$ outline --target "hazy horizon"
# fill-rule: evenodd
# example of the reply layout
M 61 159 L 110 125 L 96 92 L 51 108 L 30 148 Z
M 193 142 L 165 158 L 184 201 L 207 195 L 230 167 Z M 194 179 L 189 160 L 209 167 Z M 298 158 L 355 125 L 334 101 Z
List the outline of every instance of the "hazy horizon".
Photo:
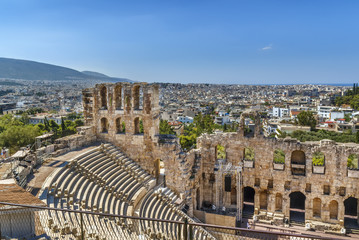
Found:
M 0 39 L 0 52 L 3 57 L 35 61 L 67 67 L 80 71 L 95 71 L 114 77 L 118 77 L 145 82 L 256 84 L 349 84 L 357 82 L 359 57 L 359 33 L 356 26 L 359 19 L 356 10 L 359 6 L 358 1 L 263 1 L 181 1 L 107 1 L 102 3 L 94 1 L 74 1 L 6 0 L 1 3 L 0 13 L 3 20 L 0 25 L 4 37 Z

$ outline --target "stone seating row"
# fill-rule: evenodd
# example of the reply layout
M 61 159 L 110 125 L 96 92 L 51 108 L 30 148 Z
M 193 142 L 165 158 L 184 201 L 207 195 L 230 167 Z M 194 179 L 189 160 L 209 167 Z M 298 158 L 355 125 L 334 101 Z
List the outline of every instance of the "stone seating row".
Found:
M 50 183 L 47 199 L 48 205 L 56 208 L 85 210 L 102 213 L 110 213 L 124 215 L 131 215 L 138 203 L 141 218 L 145 217 L 177 221 L 182 221 L 186 218 L 190 221 L 194 221 L 185 214 L 179 208 L 177 195 L 167 188 L 160 188 L 154 191 L 154 179 L 135 162 L 129 158 L 116 147 L 109 144 L 104 144 L 97 148 L 92 150 L 76 158 L 64 167 L 56 172 Z M 141 221 L 137 224 L 130 220 L 106 218 L 88 214 L 84 214 L 84 220 L 87 226 L 91 226 L 86 233 L 88 238 L 105 239 L 118 239 L 126 234 L 131 238 L 132 234 L 145 234 L 146 238 L 169 239 L 177 239 L 180 228 L 179 224 L 150 221 Z M 78 214 L 56 211 L 49 211 L 49 215 L 52 222 L 51 226 L 46 225 L 53 236 L 67 234 L 68 239 L 76 239 L 80 220 Z M 195 239 L 213 239 L 211 235 L 201 228 L 194 227 L 194 233 Z
M 120 214 L 127 215 L 126 211 L 128 206 L 133 203 L 132 197 L 136 196 L 136 192 L 143 186 L 145 181 L 150 179 L 149 175 L 143 171 L 129 160 L 114 161 L 104 154 L 99 151 L 92 151 L 80 158 L 73 161 L 64 168 L 57 172 L 50 185 L 48 197 L 48 203 L 51 207 L 88 210 L 99 212 Z M 66 213 L 58 215 L 51 219 L 56 219 L 54 226 L 58 226 L 65 225 L 60 223 L 70 224 L 70 226 L 76 226 L 75 222 L 76 218 L 69 218 Z M 107 236 L 109 229 L 114 229 L 114 226 L 109 226 L 101 230 L 101 228 L 97 229 L 98 235 Z M 131 169 L 119 165 L 119 163 L 126 163 L 131 163 Z M 69 231 L 70 227 L 66 226 L 60 232 L 73 233 Z M 93 220 L 87 218 L 87 224 L 94 224 Z M 96 220 L 99 226 L 101 226 L 100 220 Z M 123 228 L 117 222 L 115 225 Z M 112 238 L 105 237 L 107 240 Z M 76 227 L 72 227 L 71 229 L 76 229 Z
M 178 208 L 176 202 L 178 198 L 170 189 L 166 188 L 158 188 L 158 189 L 150 191 L 145 197 L 143 201 L 139 212 L 139 216 L 142 217 L 159 219 L 177 221 L 183 221 L 186 219 L 190 222 L 195 222 Z M 166 238 L 173 239 L 178 239 L 178 232 L 182 226 L 175 223 L 171 223 L 152 221 L 141 221 L 141 226 L 144 231 L 149 232 L 153 232 L 155 233 L 160 232 L 164 234 Z M 203 229 L 204 228 L 194 227 L 193 231 L 194 239 L 214 239 L 213 236 Z

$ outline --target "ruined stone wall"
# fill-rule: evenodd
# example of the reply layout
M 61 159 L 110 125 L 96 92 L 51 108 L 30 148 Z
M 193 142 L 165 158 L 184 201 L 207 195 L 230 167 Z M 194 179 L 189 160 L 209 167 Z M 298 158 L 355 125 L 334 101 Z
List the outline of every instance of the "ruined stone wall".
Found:
M 233 166 L 243 166 L 242 175 L 242 188 L 239 193 L 243 196 L 243 189 L 248 186 L 255 190 L 254 200 L 255 215 L 271 213 L 272 216 L 276 214 L 288 218 L 290 214 L 290 193 L 300 192 L 305 195 L 305 220 L 317 221 L 342 225 L 344 217 L 344 200 L 350 197 L 359 198 L 358 180 L 359 172 L 347 169 L 347 158 L 352 153 L 359 154 L 359 144 L 341 144 L 328 140 L 301 143 L 294 139 L 276 139 L 264 137 L 261 133 L 260 122 L 258 114 L 254 112 L 244 112 L 240 121 L 240 130 L 236 133 L 227 133 L 205 134 L 197 139 L 197 148 L 186 153 L 182 151 L 177 138 L 169 138 L 159 135 L 159 105 L 158 86 L 144 83 L 117 83 L 115 84 L 100 84 L 91 89 L 84 89 L 83 96 L 85 123 L 93 127 L 95 136 L 99 140 L 110 142 L 118 146 L 130 157 L 137 162 L 146 170 L 154 176 L 158 173 L 158 162 L 160 158 L 164 163 L 167 186 L 180 195 L 189 206 L 190 216 L 194 209 L 200 209 L 204 203 L 214 204 L 229 207 L 235 206 L 236 198 L 235 191 L 228 192 L 224 191 L 225 175 L 219 180 L 216 147 L 220 145 L 225 147 L 226 155 L 225 164 L 229 163 Z M 313 166 L 312 159 L 313 154 L 318 151 L 322 152 L 326 158 L 324 166 Z M 254 132 L 249 134 L 245 131 L 244 118 L 252 116 L 256 119 Z M 274 164 L 273 159 L 274 149 L 281 149 L 285 154 L 285 164 Z M 254 161 L 250 162 L 244 160 L 244 148 L 252 148 L 254 152 Z M 334 200 L 338 205 L 338 213 L 336 218 L 330 217 L 330 208 Z M 139 133 L 138 122 L 140 118 L 143 123 L 144 133 Z M 236 178 L 233 173 L 231 178 L 232 188 L 236 187 Z M 125 123 L 125 132 L 118 127 L 119 123 Z M 297 163 L 304 154 L 303 165 Z
M 262 134 L 255 137 L 245 137 L 242 132 L 237 133 L 218 133 L 199 137 L 197 145 L 201 155 L 201 167 L 195 178 L 193 194 L 199 187 L 201 203 L 205 201 L 215 204 L 216 186 L 209 176 L 215 175 L 216 162 L 215 149 L 218 144 L 225 146 L 227 155 L 226 163 L 230 163 L 234 166 L 244 165 L 243 170 L 243 187 L 252 187 L 255 191 L 255 207 L 260 215 L 260 211 L 276 213 L 276 206 L 275 202 L 277 193 L 282 194 L 282 210 L 279 211 L 289 218 L 290 199 L 289 195 L 294 192 L 302 192 L 305 196 L 305 219 L 337 224 L 343 224 L 344 216 L 344 200 L 350 197 L 359 198 L 357 171 L 347 169 L 347 158 L 351 153 L 359 154 L 359 144 L 342 144 L 329 140 L 323 140 L 319 142 L 300 142 L 295 139 L 281 139 L 265 138 Z M 291 170 L 298 166 L 291 163 L 292 153 L 297 150 L 304 152 L 305 156 L 305 165 L 299 167 L 305 169 L 305 176 L 294 175 Z M 285 163 L 282 169 L 277 169 L 273 161 L 274 149 L 282 149 L 285 154 Z M 255 155 L 254 166 L 248 168 L 244 162 L 244 151 L 245 147 L 253 147 Z M 325 164 L 319 171 L 313 166 L 312 157 L 317 150 L 325 155 Z M 331 219 L 329 213 L 329 205 L 334 199 L 338 204 L 338 219 Z M 321 203 L 320 216 L 313 216 L 313 202 L 314 198 L 319 198 Z M 231 204 L 226 192 L 222 189 L 220 203 L 230 208 Z M 232 186 L 236 184 L 236 180 L 232 178 Z M 262 192 L 266 199 L 260 198 Z M 220 179 L 223 185 L 224 179 Z M 193 205 L 197 205 L 194 200 Z
M 153 171 L 154 149 L 158 141 L 157 137 L 159 129 L 159 92 L 158 85 L 153 84 L 141 83 L 129 84 L 131 83 L 117 83 L 115 84 L 98 84 L 92 89 L 85 89 L 83 92 L 83 98 L 85 122 L 87 125 L 91 125 L 95 127 L 95 136 L 100 140 L 110 142 L 118 146 L 131 158 L 139 162 L 142 167 L 151 173 Z M 143 124 L 143 133 L 139 132 L 141 120 Z
M 96 137 L 94 133 L 94 128 L 91 126 L 83 126 L 77 128 L 77 133 L 75 134 L 64 137 L 57 139 L 56 139 L 54 143 L 45 147 L 43 147 L 36 149 L 36 156 L 39 158 L 43 156 L 47 156 L 50 155 L 53 157 L 58 156 L 65 153 L 75 149 L 81 148 L 81 147 L 89 145 L 95 142 L 96 141 Z

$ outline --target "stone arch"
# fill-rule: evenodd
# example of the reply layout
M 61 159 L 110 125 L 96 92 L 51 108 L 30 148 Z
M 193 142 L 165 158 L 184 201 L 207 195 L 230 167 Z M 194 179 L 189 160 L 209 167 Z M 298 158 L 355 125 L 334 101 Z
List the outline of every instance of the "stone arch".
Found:
M 100 90 L 100 98 L 101 108 L 102 110 L 106 110 L 107 108 L 107 90 L 106 86 L 102 86 Z
M 358 155 L 356 154 L 351 154 L 348 156 L 347 163 L 347 167 L 350 169 L 358 169 Z
M 338 202 L 336 200 L 332 200 L 329 205 L 330 220 L 331 219 L 337 219 L 338 217 Z
M 300 222 L 304 222 L 305 220 L 305 202 L 306 198 L 304 194 L 298 191 L 297 192 L 293 192 L 289 195 L 290 199 L 290 220 L 292 220 Z
M 123 133 L 123 128 L 122 124 L 121 119 L 119 116 L 117 119 L 116 117 L 115 123 L 116 129 L 116 133 L 118 134 Z
M 138 117 L 137 116 L 134 120 L 134 134 L 143 134 L 144 132 L 143 124 L 142 119 L 141 119 Z
M 122 87 L 121 85 L 117 85 L 115 88 L 114 97 L 115 95 L 115 109 L 118 110 L 122 109 Z
M 304 152 L 299 150 L 296 150 L 292 152 L 291 157 L 291 163 L 294 164 L 298 164 L 305 165 L 306 159 L 305 154 Z
M 275 211 L 282 211 L 282 203 L 283 201 L 282 194 L 278 193 L 277 192 L 275 199 Z
M 314 198 L 313 201 L 313 217 L 321 217 L 321 199 L 319 198 Z
M 141 86 L 139 85 L 137 85 L 133 87 L 133 106 L 135 110 L 137 110 L 142 109 L 143 101 L 143 90 Z
M 107 118 L 103 117 L 101 120 L 101 132 L 104 133 L 108 133 L 109 125 Z
M 260 209 L 266 210 L 267 208 L 268 200 L 268 196 L 267 191 L 264 191 L 260 192 Z

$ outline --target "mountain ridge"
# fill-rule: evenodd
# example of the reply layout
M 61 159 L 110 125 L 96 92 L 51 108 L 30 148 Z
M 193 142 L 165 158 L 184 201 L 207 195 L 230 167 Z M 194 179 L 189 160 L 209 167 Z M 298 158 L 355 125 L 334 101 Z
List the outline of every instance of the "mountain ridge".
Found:
M 62 80 L 96 80 L 114 82 L 133 82 L 135 81 L 123 78 L 110 77 L 104 74 L 92 71 L 85 71 L 81 72 L 70 68 L 51 64 L 28 60 L 7 58 L 0 57 L 0 78 L 5 79 L 30 80 L 28 81 L 41 80 L 59 81 Z

